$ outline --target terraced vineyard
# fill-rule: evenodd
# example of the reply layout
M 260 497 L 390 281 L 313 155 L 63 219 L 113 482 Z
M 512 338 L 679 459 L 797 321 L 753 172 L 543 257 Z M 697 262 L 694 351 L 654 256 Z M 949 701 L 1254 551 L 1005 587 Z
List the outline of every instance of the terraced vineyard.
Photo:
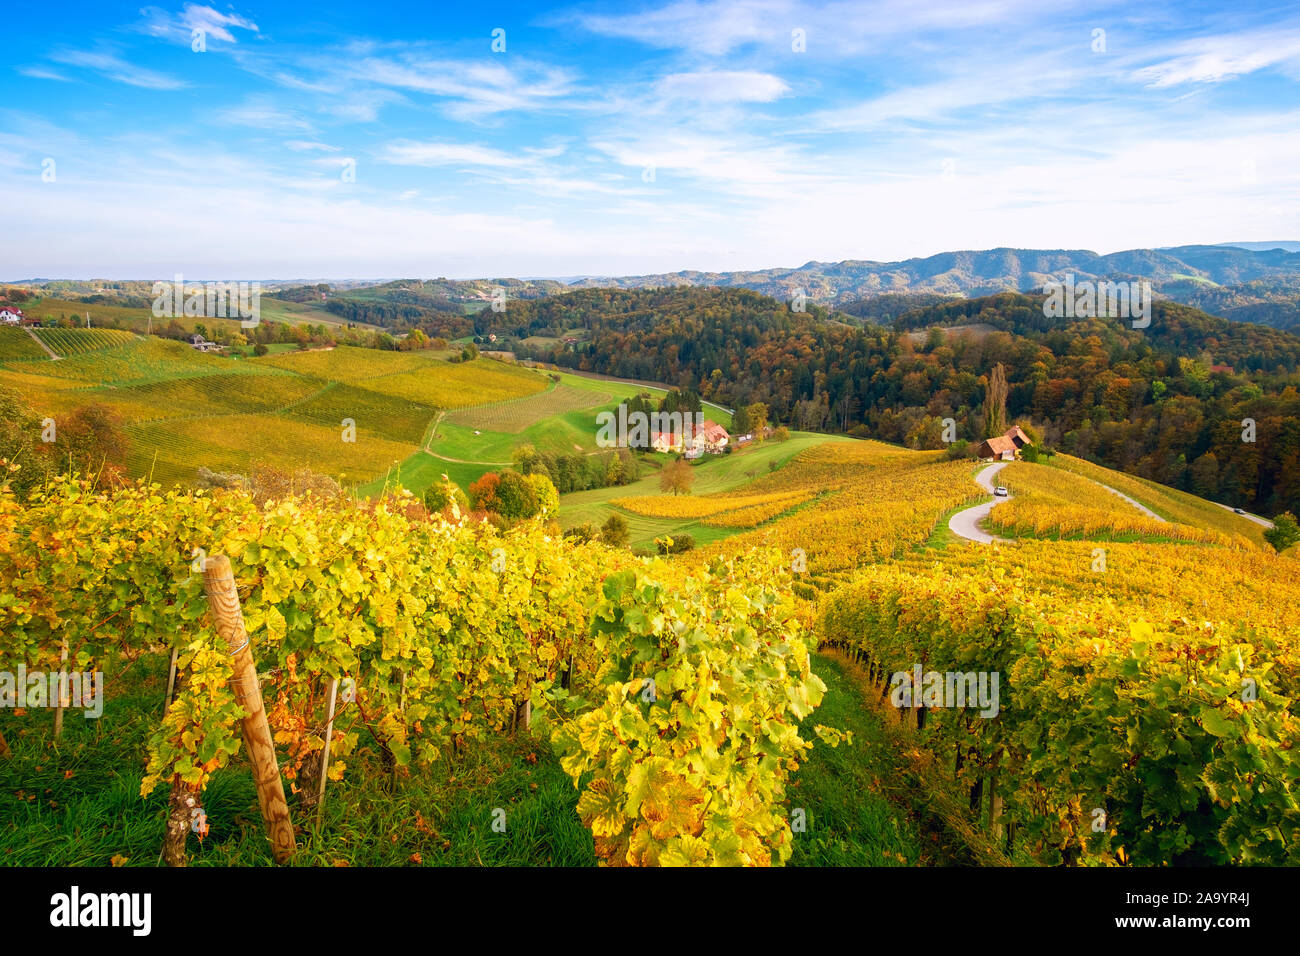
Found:
M 1107 471 L 1099 468 L 1091 475 L 1025 462 L 1014 462 L 1000 472 L 998 480 L 1010 490 L 1015 497 L 991 511 L 990 523 L 1002 533 L 1014 537 L 1031 534 L 1037 536 L 1103 538 L 1121 536 L 1165 538 L 1250 548 L 1257 545 L 1243 536 L 1193 524 L 1150 517 L 1123 499 L 1107 490 L 1095 475 Z
M 33 330 L 37 337 L 59 356 L 68 356 L 91 352 L 123 345 L 136 339 L 132 333 L 120 330 L 108 329 L 82 329 L 38 328 Z
M 1264 546 L 1263 530 L 1260 526 L 1202 498 L 1135 476 L 1105 468 L 1072 456 L 1058 454 L 1050 461 L 1055 466 L 1109 485 L 1130 496 L 1167 520 L 1218 531 L 1230 537 L 1243 536 L 1259 546 Z
M 12 326 L 0 326 L 0 362 L 30 360 L 40 360 L 48 357 L 46 353 L 25 329 Z
M 237 364 L 216 355 L 201 353 L 182 343 L 154 337 L 138 339 L 113 348 L 83 351 L 56 363 L 45 357 L 36 362 L 6 363 L 5 368 L 67 381 L 82 386 L 122 386 L 225 372 L 255 374 L 263 370 L 249 364 Z
M 818 496 L 817 500 L 789 515 L 707 548 L 706 555 L 737 547 L 772 546 L 785 554 L 802 553 L 810 574 L 831 572 L 898 555 L 927 541 L 941 516 L 959 505 L 980 496 L 970 477 L 970 463 L 945 460 L 939 452 L 914 452 L 875 442 L 823 443 L 804 452 L 785 467 L 758 479 L 750 487 L 754 493 L 784 492 Z
M 54 362 L 25 331 L 5 328 L 0 348 L 9 357 L 0 363 L 0 386 L 17 390 L 41 417 L 65 415 L 77 407 L 99 402 L 114 409 L 123 419 L 129 440 L 127 463 L 130 475 L 151 477 L 166 484 L 194 482 L 200 465 L 219 472 L 246 472 L 258 462 L 288 468 L 307 467 L 353 486 L 380 477 L 414 452 L 441 409 L 543 394 L 551 383 L 540 373 L 483 359 L 467 363 L 450 363 L 433 354 L 389 352 L 343 347 L 327 351 L 287 353 L 256 359 L 238 359 L 197 352 L 183 343 L 107 330 L 40 330 L 51 349 L 69 356 Z

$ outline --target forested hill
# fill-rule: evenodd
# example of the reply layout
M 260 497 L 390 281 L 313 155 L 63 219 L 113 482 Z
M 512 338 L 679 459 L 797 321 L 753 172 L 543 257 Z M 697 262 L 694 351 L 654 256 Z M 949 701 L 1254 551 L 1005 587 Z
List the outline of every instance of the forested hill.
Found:
M 1003 363 L 1010 386 L 1008 414 L 1038 425 L 1049 446 L 1221 501 L 1270 514 L 1300 506 L 1300 336 L 1215 318 L 1175 303 L 1155 302 L 1149 328 L 1138 330 L 1117 319 L 1047 319 L 1040 297 L 1010 293 L 908 311 L 892 329 L 835 322 L 822 308 L 793 313 L 788 305 L 747 290 L 681 288 L 652 290 L 593 289 L 530 302 L 510 302 L 503 324 L 516 335 L 565 336 L 579 341 L 521 350 L 524 356 L 615 376 L 669 382 L 729 405 L 766 402 L 776 420 L 801 429 L 839 431 L 922 447 L 941 447 L 942 418 L 955 418 L 961 440 L 983 439 L 983 402 L 992 366 Z M 1242 441 L 1244 419 L 1255 420 L 1255 442 Z M 950 333 L 928 328 L 966 326 Z

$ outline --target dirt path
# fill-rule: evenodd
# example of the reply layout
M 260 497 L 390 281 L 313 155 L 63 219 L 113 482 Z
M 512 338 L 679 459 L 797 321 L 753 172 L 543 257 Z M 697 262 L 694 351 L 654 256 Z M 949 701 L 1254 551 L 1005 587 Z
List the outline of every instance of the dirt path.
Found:
M 62 360 L 63 357 L 58 355 L 35 334 L 34 330 L 30 327 L 26 327 L 26 330 L 29 335 L 50 357 L 54 361 Z

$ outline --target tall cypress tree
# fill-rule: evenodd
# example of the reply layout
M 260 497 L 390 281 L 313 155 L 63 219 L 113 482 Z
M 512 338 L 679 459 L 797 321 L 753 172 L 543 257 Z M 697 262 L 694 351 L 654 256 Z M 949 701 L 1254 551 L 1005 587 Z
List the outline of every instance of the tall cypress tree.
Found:
M 992 371 L 985 397 L 985 423 L 986 437 L 1001 435 L 1006 429 L 1006 402 L 1008 394 L 1008 387 L 1003 363 L 997 363 Z

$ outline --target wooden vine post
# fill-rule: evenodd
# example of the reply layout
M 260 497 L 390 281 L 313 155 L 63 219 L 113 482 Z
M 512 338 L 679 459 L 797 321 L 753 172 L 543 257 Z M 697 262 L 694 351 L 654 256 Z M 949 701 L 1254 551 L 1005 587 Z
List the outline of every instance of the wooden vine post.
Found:
M 336 714 L 337 694 L 339 682 L 336 678 L 331 681 L 327 723 L 324 738 L 324 745 L 320 760 L 320 771 L 316 804 L 316 810 L 318 821 L 323 810 L 327 779 L 329 758 L 332 740 L 334 722 Z
M 204 566 L 204 584 L 218 633 L 226 642 L 234 671 L 231 684 L 236 700 L 248 714 L 243 720 L 243 739 L 253 771 L 262 815 L 267 825 L 274 858 L 279 863 L 287 862 L 296 850 L 296 843 L 258 680 L 229 559 L 224 555 L 215 555 L 206 560 Z
M 174 700 L 177 675 L 178 653 L 178 648 L 174 646 L 171 651 L 167 690 L 164 705 L 164 711 L 169 708 Z
M 69 704 L 69 688 L 66 667 L 69 652 L 67 637 L 63 636 L 61 646 L 60 669 L 58 677 L 58 694 L 59 698 L 55 711 L 54 736 L 56 740 L 61 739 L 64 722 L 64 710 Z

